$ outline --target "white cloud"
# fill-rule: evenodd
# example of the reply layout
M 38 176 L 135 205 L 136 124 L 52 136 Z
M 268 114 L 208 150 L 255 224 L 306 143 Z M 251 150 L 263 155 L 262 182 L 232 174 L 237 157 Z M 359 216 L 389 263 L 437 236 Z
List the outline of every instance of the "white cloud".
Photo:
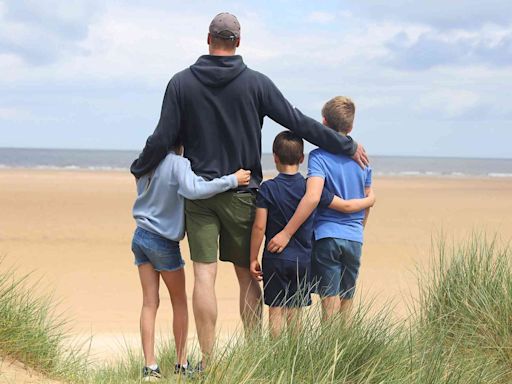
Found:
M 335 20 L 336 16 L 336 15 L 332 13 L 319 11 L 317 11 L 310 13 L 307 17 L 307 21 L 315 23 L 326 24 L 327 24 Z
M 25 62 L 18 56 L 14 54 L 10 53 L 0 54 L 0 84 L 13 84 L 19 81 L 23 81 L 25 75 L 29 69 Z
M 498 47 L 512 32 L 512 25 L 481 23 L 469 28 L 455 23 L 452 28 L 442 28 L 421 18 L 376 18 L 340 7 L 333 14 L 322 10 L 302 13 L 303 19 L 313 23 L 305 26 L 315 34 L 304 33 L 304 23 L 278 18 L 280 2 L 271 7 L 263 6 L 255 10 L 243 5 L 234 10 L 242 24 L 242 40 L 239 52 L 249 66 L 270 76 L 289 99 L 306 113 L 318 118 L 322 104 L 331 97 L 341 94 L 353 97 L 358 109 L 358 133 L 363 141 L 368 139 L 363 135 L 390 123 L 395 134 L 405 141 L 414 139 L 410 128 L 429 124 L 437 118 L 456 123 L 470 120 L 476 124 L 494 119 L 512 119 L 512 109 L 508 96 L 512 82 L 512 69 L 506 60 L 506 49 L 500 59 L 504 64 L 497 66 L 475 61 L 475 55 L 463 61 L 455 55 L 455 60 L 414 68 L 420 61 L 418 55 L 406 55 L 405 66 L 392 61 L 400 51 L 392 43 L 402 49 L 417 46 L 420 54 L 433 57 L 417 43 L 426 36 L 432 47 L 442 46 L 449 53 L 469 46 L 482 47 L 481 56 Z M 123 131 L 130 143 L 140 143 L 152 128 L 159 111 L 163 89 L 170 76 L 193 63 L 201 55 L 207 53 L 206 36 L 215 3 L 187 3 L 167 2 L 150 6 L 141 2 L 107 2 L 91 17 L 88 10 L 60 9 L 57 14 L 61 29 L 54 27 L 51 13 L 43 13 L 46 22 L 7 17 L 5 4 L 0 1 L 0 103 L 9 99 L 8 107 L 1 103 L 0 119 L 35 119 L 41 132 L 50 128 L 65 130 L 71 125 L 87 134 Z M 39 31 L 56 49 L 53 61 L 36 63 L 29 61 L 17 51 L 2 51 L 2 44 L 13 42 L 34 56 Z M 81 13 L 87 16 L 80 29 L 85 34 L 68 39 L 63 36 L 74 22 L 79 23 Z M 381 150 L 384 132 L 373 140 L 376 152 L 392 153 L 393 149 Z M 112 132 L 112 143 L 104 146 L 139 145 L 119 143 L 119 137 Z M 439 124 L 433 124 L 431 137 L 443 135 Z M 142 126 L 145 130 L 141 137 L 125 132 L 141 132 Z M 57 115 L 62 121 L 46 124 Z M 263 149 L 269 150 L 269 135 Z M 51 47 L 39 44 L 45 52 Z
M 399 21 L 408 20 L 415 22 L 431 25 L 443 29 L 447 28 L 451 29 L 458 26 L 470 29 L 471 28 L 479 27 L 483 24 L 490 22 L 502 24 L 509 24 L 512 20 L 512 2 L 504 0 L 488 0 L 484 1 L 478 0 L 436 0 L 422 1 L 400 0 L 386 1 L 364 0 L 359 0 L 350 5 L 353 12 L 362 13 L 367 17 L 376 20 L 388 20 Z
M 32 115 L 28 110 L 20 108 L 4 107 L 0 107 L 0 120 L 12 121 L 25 120 L 29 119 L 33 116 Z
M 10 76 L 0 73 L 0 82 L 22 81 L 28 83 L 74 81 L 90 83 L 90 81 L 101 82 L 129 81 L 147 84 L 160 88 L 174 73 L 191 65 L 200 55 L 208 53 L 208 47 L 206 41 L 211 15 L 154 9 L 137 5 L 126 5 L 122 6 L 115 4 L 105 8 L 101 15 L 90 21 L 86 38 L 75 43 L 77 50 L 61 57 L 58 61 L 36 68 L 16 60 L 21 65 L 10 66 L 18 55 L 12 54 L 8 57 L 0 54 L 0 68 L 10 68 Z M 281 46 L 284 41 L 283 36 L 275 36 L 266 26 L 264 19 L 256 13 L 248 11 L 240 17 L 244 20 L 240 53 L 255 65 L 275 62 L 290 52 Z M 25 35 L 31 36 L 33 31 L 15 31 L 14 28 L 28 28 L 23 23 L 10 26 L 9 33 L 21 41 Z M 198 28 L 204 29 L 202 33 Z
M 413 107 L 420 112 L 431 112 L 440 113 L 444 117 L 453 118 L 461 115 L 467 112 L 477 106 L 481 98 L 475 93 L 467 90 L 447 89 L 437 89 L 420 96 L 418 102 L 419 103 Z
M 459 29 L 445 30 L 429 29 L 423 31 L 415 36 L 410 34 L 402 33 L 398 34 L 386 44 L 389 48 L 390 58 L 388 64 L 404 70 L 416 70 L 421 71 L 444 65 L 453 65 L 461 67 L 473 64 L 483 64 L 497 66 L 510 66 L 512 62 L 512 26 L 485 25 L 481 27 L 469 30 Z

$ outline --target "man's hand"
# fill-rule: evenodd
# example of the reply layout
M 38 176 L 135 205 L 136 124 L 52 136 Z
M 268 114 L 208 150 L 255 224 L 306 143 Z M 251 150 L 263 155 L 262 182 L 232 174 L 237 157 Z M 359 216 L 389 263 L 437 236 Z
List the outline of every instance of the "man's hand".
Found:
M 254 280 L 258 281 L 262 281 L 263 279 L 263 275 L 261 269 L 260 262 L 259 264 L 258 260 L 253 260 L 255 261 L 251 261 L 250 266 L 250 273 Z
M 235 177 L 236 176 L 238 184 L 238 186 L 246 186 L 249 184 L 251 177 L 251 172 L 252 171 L 248 170 L 241 169 L 234 173 Z
M 363 146 L 357 143 L 357 147 L 356 151 L 352 157 L 353 160 L 357 162 L 360 166 L 361 168 L 365 169 L 365 167 L 369 165 L 369 161 L 368 156 Z
M 287 233 L 284 231 L 280 231 L 277 235 L 273 237 L 269 243 L 268 242 L 267 250 L 272 253 L 280 253 L 285 249 L 289 242 L 291 238 L 291 236 Z

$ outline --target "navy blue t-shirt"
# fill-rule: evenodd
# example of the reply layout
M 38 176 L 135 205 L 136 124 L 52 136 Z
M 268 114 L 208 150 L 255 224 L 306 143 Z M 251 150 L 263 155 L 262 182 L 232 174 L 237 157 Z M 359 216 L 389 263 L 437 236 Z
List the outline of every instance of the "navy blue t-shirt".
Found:
M 268 210 L 267 223 L 266 225 L 264 258 L 276 258 L 293 261 L 300 260 L 309 261 L 311 256 L 314 218 L 314 213 L 306 220 L 291 239 L 287 246 L 282 253 L 271 253 L 267 251 L 267 245 L 270 240 L 283 229 L 291 218 L 304 195 L 306 190 L 306 179 L 299 173 L 291 175 L 280 173 L 278 176 L 261 184 L 256 201 L 256 208 L 264 208 Z M 319 206 L 326 207 L 332 202 L 335 195 L 324 188 Z

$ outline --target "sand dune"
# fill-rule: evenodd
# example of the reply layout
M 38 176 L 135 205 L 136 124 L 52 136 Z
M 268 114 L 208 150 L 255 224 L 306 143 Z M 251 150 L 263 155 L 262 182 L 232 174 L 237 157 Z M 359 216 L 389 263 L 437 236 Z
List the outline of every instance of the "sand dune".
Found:
M 130 246 L 134 223 L 131 216 L 131 208 L 135 194 L 134 181 L 128 173 L 115 172 L 4 170 L 0 172 L 0 253 L 4 258 L 0 269 L 15 265 L 19 274 L 34 271 L 29 280 L 36 282 L 41 277 L 38 290 L 53 291 L 59 302 L 58 309 L 73 321 L 69 324 L 76 335 L 94 335 L 92 351 L 113 354 L 125 342 L 138 344 L 138 318 L 141 295 Z M 394 299 L 396 316 L 405 316 L 408 303 L 405 298 L 414 297 L 417 287 L 415 267 L 428 261 L 432 236 L 444 231 L 449 239 L 461 239 L 474 230 L 484 230 L 491 234 L 497 233 L 508 240 L 512 233 L 512 179 L 384 178 L 376 178 L 375 185 L 378 202 L 371 214 L 366 236 L 358 295 L 375 297 L 377 306 Z M 239 325 L 237 284 L 230 264 L 221 263 L 217 285 L 220 331 L 227 333 L 234 331 Z M 162 289 L 162 302 L 158 325 L 162 335 L 169 335 L 171 315 L 169 301 Z M 189 262 L 187 268 L 188 287 L 191 294 L 192 276 Z M 185 260 L 189 261 L 187 244 L 185 240 L 181 245 Z
M 8 359 L 0 360 L 0 384 L 36 384 L 34 383 L 43 384 L 58 384 L 58 382 L 46 378 L 42 375 L 38 373 L 18 362 Z

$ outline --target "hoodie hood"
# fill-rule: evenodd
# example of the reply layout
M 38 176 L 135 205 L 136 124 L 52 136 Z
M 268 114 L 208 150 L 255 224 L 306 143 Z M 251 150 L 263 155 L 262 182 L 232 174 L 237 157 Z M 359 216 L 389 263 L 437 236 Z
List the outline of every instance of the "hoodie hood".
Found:
M 240 55 L 226 56 L 222 56 L 202 55 L 190 68 L 191 71 L 198 80 L 207 87 L 223 87 L 241 74 L 247 67 Z

